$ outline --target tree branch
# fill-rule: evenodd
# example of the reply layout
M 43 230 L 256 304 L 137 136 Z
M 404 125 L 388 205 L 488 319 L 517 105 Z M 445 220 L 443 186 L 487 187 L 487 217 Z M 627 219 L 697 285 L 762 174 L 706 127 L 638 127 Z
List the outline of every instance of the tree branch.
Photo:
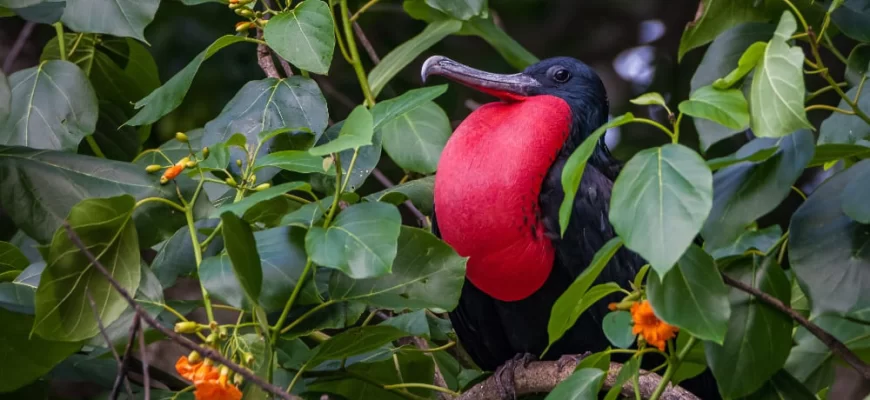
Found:
M 8 75 L 12 73 L 11 69 L 14 63 L 21 51 L 28 38 L 37 24 L 31 21 L 26 22 L 9 52 L 3 64 L 3 71 Z
M 89 289 L 86 293 L 90 306 L 93 312 L 99 328 L 101 335 L 106 342 L 108 347 L 112 354 L 116 362 L 119 373 L 113 385 L 112 393 L 116 394 L 110 398 L 114 399 L 119 391 L 121 380 L 124 384 L 128 395 L 132 400 L 133 396 L 131 387 L 128 380 L 124 377 L 119 380 L 122 377 L 120 372 L 124 369 L 125 364 L 120 357 L 106 331 L 101 319 L 94 300 Z
M 135 340 L 137 336 L 141 319 L 134 317 L 133 323 L 130 328 L 128 340 L 124 355 L 121 359 L 121 363 L 119 367 L 110 397 L 110 399 L 115 400 L 117 399 L 120 392 L 120 383 L 127 380 L 128 363 L 132 356 L 133 349 L 135 346 Z M 136 312 L 138 316 L 138 310 Z
M 560 383 L 569 377 L 574 371 L 581 356 L 565 356 L 557 361 L 539 361 L 529 363 L 527 367 L 523 367 L 520 362 L 514 369 L 515 394 L 520 395 L 551 392 Z M 501 400 L 501 394 L 495 376 L 491 377 L 466 391 L 456 400 Z M 649 398 L 663 378 L 657 374 L 640 370 L 639 386 L 642 398 Z M 659 399 L 666 400 L 699 400 L 696 396 L 681 387 L 671 385 Z M 622 364 L 612 362 L 603 384 L 603 390 L 608 390 L 613 387 Z M 624 396 L 631 397 L 635 396 L 632 382 L 626 382 L 622 387 L 621 392 Z
M 778 299 L 768 294 L 742 282 L 734 279 L 722 273 L 724 283 L 754 296 L 758 299 L 790 317 L 804 327 L 815 336 L 835 354 L 840 357 L 861 374 L 864 379 L 870 379 L 870 367 L 865 363 L 843 343 L 835 337 L 788 306 Z
M 125 299 L 130 307 L 150 326 L 175 342 L 188 349 L 200 353 L 203 357 L 211 359 L 217 363 L 225 366 L 245 379 L 277 397 L 286 400 L 302 400 L 298 397 L 290 394 L 279 387 L 265 381 L 249 370 L 231 361 L 215 350 L 203 347 L 167 328 L 143 311 L 139 305 L 125 289 L 109 274 L 107 270 L 86 247 L 66 220 L 63 225 L 70 240 L 101 274 L 103 274 L 116 291 Z
M 270 50 L 267 45 L 260 43 L 257 47 L 257 55 L 258 63 L 260 67 L 269 78 L 280 78 L 280 76 L 272 58 Z M 263 34 L 261 30 L 258 30 L 258 38 L 262 40 L 263 38 Z

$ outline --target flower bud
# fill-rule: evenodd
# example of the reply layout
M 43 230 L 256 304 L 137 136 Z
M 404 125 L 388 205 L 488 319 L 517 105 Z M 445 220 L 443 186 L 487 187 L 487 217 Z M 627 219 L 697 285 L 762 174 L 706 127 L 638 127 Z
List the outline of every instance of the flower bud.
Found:
M 255 360 L 253 354 L 249 353 L 248 353 L 244 355 L 244 362 L 249 365 L 251 365 L 253 364 Z
M 253 25 L 251 22 L 247 21 L 241 21 L 235 25 L 235 31 L 241 33 L 241 32 L 245 32 L 250 29 Z
M 239 0 L 229 0 L 229 2 L 228 0 L 229 4 L 235 4 L 239 3 Z
M 256 20 L 257 24 L 261 26 L 265 26 L 268 22 L 270 20 L 259 18 L 258 17 L 257 22 Z
M 163 185 L 169 182 L 169 180 L 166 176 L 162 176 L 160 179 L 160 184 Z
M 219 327 L 218 323 L 215 321 L 211 321 L 209 324 L 209 329 L 213 331 L 217 331 Z
M 257 179 L 256 175 L 252 175 L 249 179 L 249 182 L 252 184 L 256 183 Z
M 178 333 L 188 334 L 197 332 L 199 329 L 199 324 L 193 321 L 183 321 L 175 324 L 174 331 Z
M 242 165 L 242 160 L 240 159 L 236 159 L 236 163 L 237 167 L 241 167 Z
M 188 136 L 182 132 L 177 132 L 175 136 L 176 140 L 181 141 L 179 142 L 187 143 L 188 141 Z
M 254 15 L 253 11 L 247 8 L 240 8 L 235 10 L 236 14 L 241 16 L 244 17 L 250 17 Z
M 161 167 L 163 166 L 156 164 L 150 164 L 152 165 L 148 165 L 145 170 L 149 173 L 153 173 L 158 171 L 163 168 Z
M 245 5 L 250 3 L 254 1 L 255 0 L 239 0 L 238 3 L 239 4 Z
M 222 327 L 224 326 L 220 327 L 219 326 L 218 334 L 219 332 L 219 337 L 223 340 L 227 338 L 228 336 L 227 330 L 226 327 Z
M 185 164 L 186 169 L 187 168 L 193 168 L 197 166 L 197 162 L 193 160 L 189 161 Z
M 188 356 L 188 363 L 192 365 L 198 364 L 198 363 L 202 361 L 202 357 L 200 355 L 197 351 L 192 351 Z
M 218 335 L 214 332 L 213 332 L 207 336 L 205 340 L 205 343 L 210 345 L 214 344 L 217 340 L 218 339 Z
M 235 180 L 231 177 L 229 177 L 225 179 L 226 184 L 230 186 L 237 186 L 237 184 Z
M 264 183 L 259 185 L 254 188 L 255 191 L 262 191 L 270 188 L 271 187 L 270 183 Z
M 210 151 L 208 147 L 204 147 L 202 151 L 203 156 L 203 160 L 209 159 L 208 158 L 210 154 Z
M 240 8 L 245 6 L 243 4 L 235 3 L 230 3 L 229 6 L 230 9 L 235 10 L 239 9 Z
M 242 384 L 244 381 L 244 380 L 243 376 L 239 374 L 235 374 L 233 377 L 233 381 L 234 385 L 238 386 Z

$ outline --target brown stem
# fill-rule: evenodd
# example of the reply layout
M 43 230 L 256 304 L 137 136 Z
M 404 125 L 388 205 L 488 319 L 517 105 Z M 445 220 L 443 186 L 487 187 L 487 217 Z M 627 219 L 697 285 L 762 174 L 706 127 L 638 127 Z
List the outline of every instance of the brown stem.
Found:
M 12 73 L 11 69 L 14 63 L 21 51 L 28 38 L 37 24 L 29 20 L 23 27 L 8 54 L 3 64 L 3 70 L 7 75 Z
M 374 64 L 380 64 L 380 59 L 373 47 L 370 41 L 369 41 L 358 23 L 354 22 L 353 25 L 353 29 L 360 43 L 366 51 L 370 58 Z
M 142 374 L 143 378 L 144 398 L 146 400 L 150 399 L 150 383 L 149 366 L 147 358 L 147 352 L 145 340 L 145 333 L 141 326 L 139 315 L 138 312 L 135 317 L 134 325 L 138 328 L 135 333 L 139 340 L 140 353 L 143 370 Z
M 270 50 L 268 46 L 264 44 L 260 43 L 257 47 L 257 55 L 258 63 L 260 67 L 268 77 L 273 78 L 280 78 L 280 76 L 272 58 Z M 258 33 L 258 38 L 263 40 L 263 34 L 261 30 Z
M 832 352 L 840 357 L 862 375 L 864 379 L 870 379 L 870 367 L 866 364 L 843 343 L 835 337 L 807 319 L 796 311 L 788 306 L 778 299 L 768 294 L 742 282 L 722 274 L 723 279 L 726 284 L 752 295 L 783 313 L 789 316 L 804 327 L 829 348 Z
M 120 383 L 127 380 L 128 365 L 132 357 L 132 353 L 135 346 L 135 341 L 140 323 L 139 318 L 134 318 L 133 323 L 130 328 L 129 332 L 128 340 L 124 355 L 121 359 L 121 363 L 117 373 L 113 389 L 109 398 L 113 400 L 117 400 L 120 390 Z M 138 315 L 138 310 L 136 312 Z
M 445 379 L 435 359 L 434 355 L 430 353 L 425 353 L 431 358 L 434 365 L 434 378 L 433 383 L 437 386 L 442 388 L 449 389 Z M 425 339 L 418 337 L 412 337 L 411 341 L 415 346 L 421 350 L 428 350 L 430 347 Z M 453 396 L 443 392 L 438 392 L 438 398 L 441 400 L 449 400 L 453 399 Z
M 123 368 L 124 362 L 122 361 L 105 329 L 96 306 L 96 304 L 89 290 L 86 293 L 91 308 L 93 312 L 99 328 L 101 335 L 106 342 L 116 362 L 119 373 Z M 129 398 L 133 398 L 132 390 L 128 380 L 126 378 L 119 380 L 117 378 L 114 384 L 112 393 L 117 393 L 119 390 L 119 386 L 122 380 L 123 382 Z
M 190 350 L 199 352 L 203 357 L 211 359 L 217 363 L 225 366 L 245 379 L 277 397 L 286 400 L 301 400 L 296 396 L 287 393 L 281 388 L 265 381 L 246 368 L 239 365 L 226 358 L 217 351 L 201 346 L 165 327 L 142 310 L 138 304 L 124 288 L 112 277 L 101 263 L 87 248 L 75 232 L 65 220 L 63 224 L 72 243 L 88 258 L 91 263 L 100 273 L 104 275 L 112 286 L 116 290 L 148 325 L 182 346 Z

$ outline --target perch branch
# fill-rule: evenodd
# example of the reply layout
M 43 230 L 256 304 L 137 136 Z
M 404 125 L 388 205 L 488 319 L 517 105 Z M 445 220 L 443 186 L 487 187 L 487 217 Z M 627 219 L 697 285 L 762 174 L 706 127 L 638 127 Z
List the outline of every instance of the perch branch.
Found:
M 199 352 L 203 357 L 211 359 L 217 363 L 225 366 L 245 379 L 277 397 L 286 400 L 300 400 L 299 397 L 287 393 L 281 388 L 265 381 L 249 370 L 233 362 L 214 350 L 201 346 L 171 330 L 167 328 L 143 311 L 139 305 L 125 289 L 109 274 L 107 270 L 87 248 L 66 220 L 63 225 L 71 241 L 88 259 L 91 263 L 109 282 L 113 287 L 127 302 L 130 307 L 150 326 L 180 345 L 190 350 Z
M 865 363 L 843 343 L 835 337 L 794 310 L 778 299 L 770 295 L 744 283 L 722 274 L 723 279 L 726 284 L 752 295 L 781 312 L 787 315 L 804 327 L 829 348 L 832 352 L 840 357 L 861 374 L 864 379 L 870 379 L 870 367 Z
M 518 364 L 514 369 L 515 394 L 520 395 L 551 392 L 560 383 L 569 377 L 575 370 L 579 356 L 565 356 L 557 361 L 539 361 L 529 363 L 527 367 Z M 494 375 L 466 391 L 456 400 L 500 400 L 501 396 L 498 384 Z M 657 374 L 640 370 L 639 389 L 642 398 L 649 398 L 663 378 Z M 666 400 L 700 400 L 682 387 L 670 385 L 659 399 Z M 603 384 L 603 390 L 608 390 L 613 387 L 622 365 L 611 361 L 609 370 Z M 621 389 L 622 395 L 633 398 L 635 394 L 632 382 L 626 382 Z

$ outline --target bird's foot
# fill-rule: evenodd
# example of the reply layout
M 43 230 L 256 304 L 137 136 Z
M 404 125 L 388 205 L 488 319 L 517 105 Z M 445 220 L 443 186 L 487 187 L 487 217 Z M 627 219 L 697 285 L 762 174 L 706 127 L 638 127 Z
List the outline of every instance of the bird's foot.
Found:
M 527 353 L 522 354 L 518 354 L 512 359 L 506 362 L 496 370 L 494 374 L 499 393 L 502 400 L 516 400 L 517 397 L 514 376 L 515 368 L 521 366 L 524 368 L 528 367 L 529 363 L 538 359 L 534 355 Z
M 559 371 L 563 371 L 568 368 L 573 369 L 577 369 L 578 363 L 593 353 L 587 351 L 585 353 L 578 355 L 564 355 L 560 357 L 557 361 L 557 366 Z

